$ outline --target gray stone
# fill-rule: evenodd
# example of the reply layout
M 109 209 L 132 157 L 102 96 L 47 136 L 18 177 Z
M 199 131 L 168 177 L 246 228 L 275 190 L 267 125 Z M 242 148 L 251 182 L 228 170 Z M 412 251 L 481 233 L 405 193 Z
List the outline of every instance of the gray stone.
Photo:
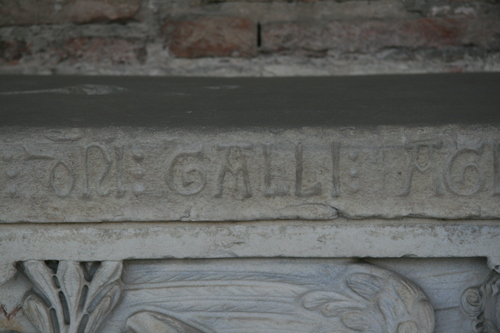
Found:
M 0 332 L 47 333 L 274 333 L 278 332 L 335 333 L 497 333 L 500 329 L 500 112 L 499 74 L 339 78 L 255 79 L 40 77 L 1 77 L 0 90 Z
M 384 217 L 394 218 L 419 216 L 446 219 L 500 218 L 500 151 L 499 75 L 467 75 L 343 78 L 313 78 L 264 80 L 252 79 L 79 78 L 4 78 L 0 94 L 2 125 L 0 139 L 3 175 L 0 222 L 42 222 L 157 221 L 220 221 L 282 219 L 329 220 L 342 216 L 348 218 Z

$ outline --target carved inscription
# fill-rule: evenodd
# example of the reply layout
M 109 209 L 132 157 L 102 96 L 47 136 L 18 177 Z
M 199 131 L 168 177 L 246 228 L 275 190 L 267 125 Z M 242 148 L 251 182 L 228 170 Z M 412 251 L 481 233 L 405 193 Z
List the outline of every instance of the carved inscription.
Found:
M 276 146 L 272 143 L 256 145 L 250 143 L 240 144 L 219 144 L 214 147 L 215 156 L 204 146 L 180 149 L 165 158 L 166 162 L 162 167 L 154 167 L 154 172 L 164 171 L 163 178 L 171 192 L 184 196 L 192 196 L 202 193 L 212 181 L 214 189 L 213 198 L 221 198 L 229 186 L 238 192 L 242 198 L 249 198 L 261 190 L 264 197 L 278 197 L 292 195 L 298 198 L 304 198 L 324 195 L 324 189 L 329 188 L 329 197 L 334 198 L 342 196 L 341 185 L 347 185 L 353 193 L 359 191 L 359 153 L 336 141 L 318 148 L 322 155 L 330 156 L 330 160 L 323 166 L 330 170 L 330 181 L 326 176 L 321 179 L 304 179 L 307 170 L 310 174 L 316 166 L 303 156 L 308 148 L 300 143 L 289 146 L 285 152 L 290 157 L 285 166 L 273 154 Z M 123 198 L 129 190 L 137 196 L 144 193 L 149 185 L 145 182 L 145 176 L 151 166 L 146 159 L 143 149 L 136 147 L 113 146 L 95 143 L 81 147 L 82 155 L 77 158 L 78 147 L 70 147 L 73 153 L 65 157 L 54 151 L 43 152 L 43 147 L 34 152 L 31 148 L 23 147 L 25 164 L 31 161 L 47 161 L 47 183 L 51 192 L 62 198 L 70 196 L 78 189 L 83 198 L 105 197 L 114 192 L 117 198 Z M 399 192 L 393 196 L 408 196 L 411 192 L 417 175 L 429 176 L 432 180 L 427 186 L 437 196 L 446 194 L 470 196 L 489 188 L 494 196 L 500 194 L 500 143 L 491 146 L 492 172 L 486 173 L 488 167 L 485 163 L 486 148 L 484 144 L 477 148 L 459 148 L 444 155 L 442 163 L 438 163 L 436 154 L 444 146 L 441 141 L 411 143 L 406 146 L 406 156 L 402 150 L 400 155 L 408 157 L 409 164 L 400 171 L 402 182 Z M 13 181 L 17 179 L 22 168 L 21 158 L 14 159 L 12 149 L 3 149 L 4 175 L 3 185 L 12 196 L 17 191 Z M 292 182 L 276 181 L 276 175 L 282 179 L 290 177 L 277 174 L 278 166 L 295 174 Z M 342 179 L 341 169 L 345 163 L 352 165 L 347 170 L 347 177 Z M 253 154 L 252 163 L 257 163 L 261 166 L 249 165 L 249 153 Z M 261 180 L 256 189 L 251 179 Z M 391 160 L 386 157 L 384 163 L 390 166 Z M 306 160 L 310 170 L 305 169 Z
M 484 204 L 485 200 L 496 200 L 500 194 L 500 144 L 497 140 L 436 138 L 436 139 L 358 143 L 336 137 L 321 136 L 302 140 L 252 136 L 243 141 L 221 137 L 204 141 L 203 136 L 175 138 L 166 137 L 161 140 L 118 140 L 116 135 L 102 135 L 94 139 L 79 132 L 75 135 L 64 135 L 50 132 L 50 142 L 8 143 L 0 144 L 0 194 L 7 200 L 19 200 L 28 196 L 38 203 L 49 198 L 73 204 L 78 200 L 85 200 L 95 212 L 102 212 L 101 203 L 109 207 L 123 205 L 128 212 L 151 200 L 162 200 L 161 210 L 148 210 L 155 218 L 194 219 L 193 211 L 199 217 L 211 210 L 211 220 L 229 202 L 239 205 L 229 215 L 241 215 L 244 220 L 254 218 L 254 213 L 266 208 L 263 218 L 281 218 L 328 216 L 325 212 L 332 207 L 350 216 L 349 207 L 358 212 L 365 210 L 372 215 L 383 216 L 384 207 L 395 207 L 391 216 L 403 216 L 414 215 L 439 217 L 500 216 L 499 206 L 491 201 L 489 210 Z M 105 219 L 126 219 L 124 210 L 117 209 Z M 470 198 L 477 198 L 477 202 L 462 201 Z M 165 211 L 173 212 L 171 217 L 163 215 Z

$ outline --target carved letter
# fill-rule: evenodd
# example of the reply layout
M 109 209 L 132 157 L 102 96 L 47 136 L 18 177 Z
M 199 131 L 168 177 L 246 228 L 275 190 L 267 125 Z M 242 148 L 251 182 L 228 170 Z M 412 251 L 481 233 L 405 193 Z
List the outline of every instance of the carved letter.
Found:
M 265 171 L 264 178 L 265 197 L 282 196 L 287 195 L 289 191 L 289 187 L 286 183 L 282 186 L 278 186 L 278 188 L 274 192 L 271 188 L 271 156 L 270 152 L 272 144 L 262 144 L 264 159 L 264 167 Z
M 462 149 L 453 154 L 446 165 L 444 177 L 447 186 L 450 191 L 456 194 L 461 195 L 471 195 L 481 190 L 484 184 L 484 175 L 477 163 L 478 156 L 482 154 L 483 150 L 482 147 L 478 149 L 472 149 L 468 148 Z M 467 163 L 463 168 L 463 169 L 458 180 L 454 180 L 452 176 L 452 169 L 458 157 L 462 155 L 467 153 L 475 155 L 476 161 Z M 466 174 L 467 170 L 475 170 L 477 173 L 477 180 L 472 184 L 466 184 Z M 458 186 L 462 184 L 462 188 Z
M 220 168 L 217 179 L 217 189 L 215 197 L 221 197 L 223 192 L 223 184 L 225 176 L 228 172 L 234 176 L 236 182 L 238 174 L 242 175 L 244 187 L 244 192 L 243 197 L 247 198 L 251 197 L 250 183 L 248 170 L 247 165 L 246 157 L 241 150 L 245 149 L 247 150 L 252 149 L 252 146 L 248 144 L 232 144 L 230 145 L 218 145 L 217 148 L 219 150 L 224 150 L 224 159 Z M 235 159 L 239 161 L 239 165 L 236 167 L 232 167 L 231 159 L 232 153 L 237 154 Z
M 178 164 L 184 160 L 186 161 L 190 158 L 194 158 L 200 160 L 204 159 L 201 151 L 196 151 L 194 152 L 182 152 L 175 156 L 171 163 L 170 167 L 168 170 L 166 180 L 169 187 L 180 194 L 187 196 L 194 195 L 202 191 L 206 184 L 206 173 L 201 167 L 193 164 L 187 164 L 182 172 L 181 181 L 181 186 L 175 182 L 175 171 Z
M 58 161 L 53 167 L 51 171 L 50 178 L 50 185 L 56 194 L 61 197 L 67 197 L 71 193 L 73 189 L 75 184 L 76 176 L 71 167 L 66 163 L 62 161 Z M 59 182 L 56 180 L 59 178 L 64 178 L 61 174 L 66 173 L 66 181 L 62 180 L 60 183 L 66 183 L 65 189 L 61 186 L 57 185 Z M 59 172 L 61 175 L 60 177 L 56 176 Z M 57 171 L 60 170 L 60 172 Z
M 309 197 L 321 194 L 321 183 L 317 183 L 311 186 L 307 187 L 303 187 L 302 183 L 303 175 L 303 148 L 301 144 L 297 144 L 296 147 L 296 151 L 295 155 L 296 159 L 296 180 L 295 195 L 298 197 Z
M 412 179 L 415 171 L 416 170 L 423 173 L 434 168 L 433 161 L 434 154 L 434 150 L 442 147 L 442 143 L 433 141 L 434 142 L 421 142 L 415 143 L 411 145 L 407 148 L 411 152 L 412 156 L 403 190 L 400 194 L 402 196 L 408 195 L 410 191 Z M 433 179 L 435 192 L 437 195 L 441 194 L 441 182 L 439 178 L 438 173 L 434 169 Z M 422 165 L 419 161 L 419 156 L 421 149 L 427 149 L 427 163 Z
M 90 172 L 90 151 L 94 148 L 101 152 L 104 160 L 105 166 L 104 170 L 98 178 L 96 186 L 98 193 L 102 196 L 107 196 L 109 193 L 109 189 L 105 190 L 102 189 L 102 183 L 109 172 L 111 168 L 112 161 L 105 147 L 98 144 L 92 144 L 87 146 L 85 152 L 85 186 L 84 197 L 90 197 L 91 191 L 89 184 Z

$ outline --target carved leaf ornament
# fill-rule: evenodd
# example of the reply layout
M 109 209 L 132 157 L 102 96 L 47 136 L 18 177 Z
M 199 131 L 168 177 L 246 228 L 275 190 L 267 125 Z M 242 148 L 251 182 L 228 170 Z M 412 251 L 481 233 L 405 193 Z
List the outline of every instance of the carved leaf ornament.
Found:
M 304 307 L 312 311 L 319 311 L 326 317 L 340 317 L 343 324 L 348 328 L 356 332 L 373 333 L 389 332 L 404 333 L 432 333 L 434 329 L 434 314 L 433 309 L 422 292 L 408 280 L 394 275 L 385 280 L 375 275 L 364 273 L 354 273 L 346 277 L 346 283 L 353 295 L 345 295 L 334 292 L 315 291 L 305 294 L 302 300 Z
M 31 281 L 34 287 L 33 291 L 27 294 L 24 301 L 23 310 L 26 315 L 38 330 L 43 333 L 90 333 L 95 332 L 102 322 L 119 301 L 121 292 L 121 282 L 122 262 L 83 263 L 71 261 L 50 262 L 36 261 L 27 261 L 22 264 L 23 272 Z

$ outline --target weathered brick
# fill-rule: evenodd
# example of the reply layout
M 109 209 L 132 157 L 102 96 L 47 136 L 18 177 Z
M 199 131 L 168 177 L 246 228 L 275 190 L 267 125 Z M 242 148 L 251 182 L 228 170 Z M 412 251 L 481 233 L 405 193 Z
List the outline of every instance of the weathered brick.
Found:
M 378 21 L 339 21 L 322 23 L 312 22 L 286 22 L 263 24 L 262 29 L 262 48 L 263 52 L 294 51 L 301 50 L 315 52 L 324 52 L 330 50 L 345 52 L 373 53 L 388 48 L 405 48 L 412 49 L 455 46 L 475 46 L 485 49 L 498 49 L 500 42 L 500 20 L 490 19 L 460 19 L 425 18 L 414 20 Z
M 252 23 L 247 19 L 235 17 L 198 17 L 200 18 L 177 20 L 170 20 L 164 24 L 162 31 L 166 38 L 166 44 L 171 52 L 176 56 L 181 57 L 193 58 L 213 56 L 233 56 L 248 57 L 256 54 L 257 40 L 257 25 Z
M 18 65 L 19 61 L 23 56 L 31 54 L 31 50 L 25 41 L 11 40 L 0 40 L 0 64 L 9 65 Z
M 0 0 L 0 26 L 15 25 L 26 25 L 68 23 L 109 22 L 109 21 L 126 20 L 132 18 L 139 9 L 141 5 L 141 0 L 64 0 L 60 1 L 54 0 Z
M 139 39 L 102 38 L 101 38 L 81 37 L 66 40 L 63 44 L 58 47 L 53 47 L 51 53 L 61 61 L 67 61 L 73 63 L 83 62 L 95 63 L 97 62 L 117 65 L 124 64 L 131 65 L 144 63 L 147 57 L 147 53 L 144 42 Z

